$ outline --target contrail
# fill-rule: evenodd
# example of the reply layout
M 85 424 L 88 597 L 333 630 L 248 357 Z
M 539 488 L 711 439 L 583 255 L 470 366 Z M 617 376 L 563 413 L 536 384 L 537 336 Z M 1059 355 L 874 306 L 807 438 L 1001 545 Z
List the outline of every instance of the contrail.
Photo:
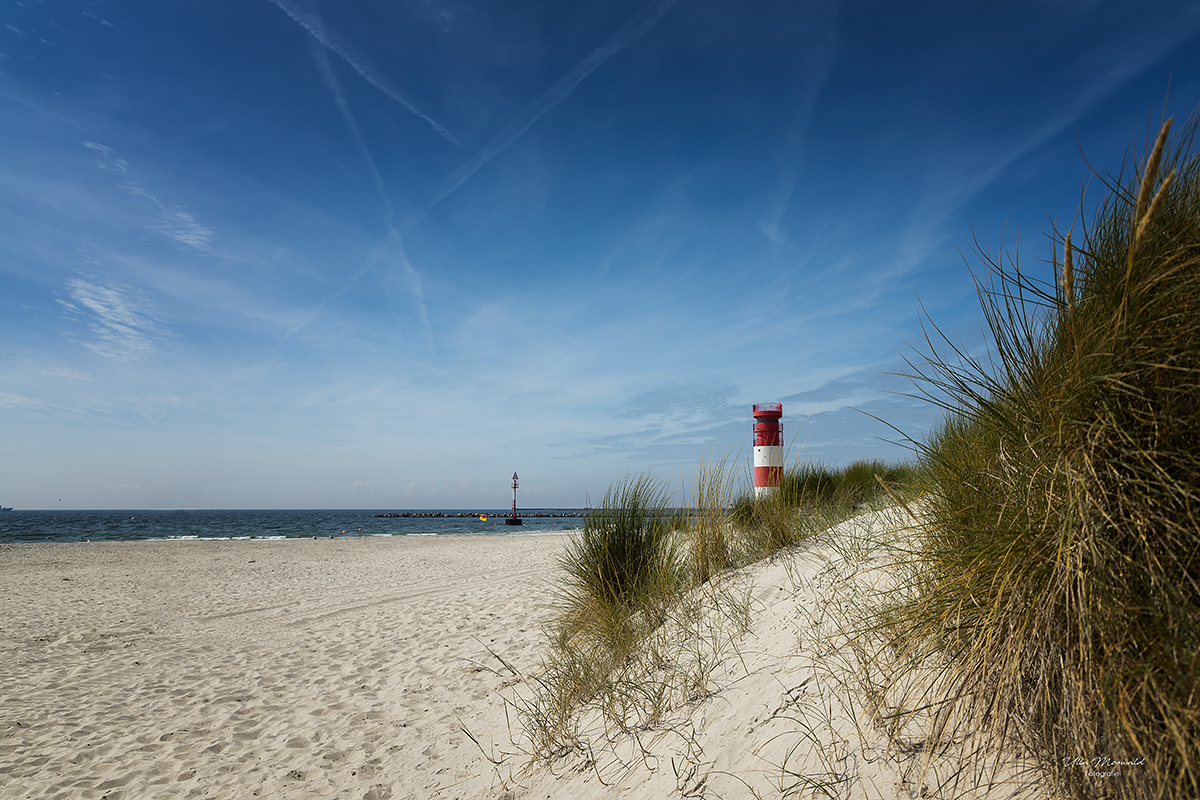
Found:
M 271 352 L 276 352 L 295 334 L 309 325 L 318 316 L 325 306 L 337 299 L 352 287 L 355 283 L 376 266 L 394 245 L 400 247 L 399 258 L 407 269 L 414 294 L 421 299 L 422 293 L 419 276 L 411 266 L 403 249 L 403 243 L 398 233 L 392 229 L 378 245 L 373 253 L 367 258 L 354 275 L 349 278 L 341 288 L 320 303 L 307 318 L 288 331 Z M 423 300 L 419 303 L 422 321 L 427 331 L 432 338 L 430 325 Z
M 321 75 L 334 98 L 345 124 L 353 139 L 359 153 L 368 167 L 384 207 L 386 227 L 391 230 L 393 226 L 391 203 L 384 186 L 382 176 L 366 145 L 359 127 L 347 104 L 344 94 L 325 50 L 314 40 L 309 40 L 310 51 Z M 324 27 L 320 16 L 314 13 L 313 18 L 319 31 L 323 31 Z
M 340 56 L 344 61 L 370 84 L 426 122 L 440 135 L 455 145 L 462 147 L 464 143 L 455 135 L 428 115 L 411 101 L 388 83 L 360 57 L 354 56 L 347 47 L 310 15 L 286 0 L 269 0 L 309 33 L 318 42 L 324 47 Z
M 374 252 L 346 282 L 340 289 L 320 303 L 307 318 L 288 332 L 276 346 L 275 352 L 295 334 L 313 322 L 325 306 L 342 295 L 378 264 L 394 245 L 398 250 L 398 257 L 414 297 L 422 326 L 432 346 L 433 333 L 419 275 L 409 261 L 403 247 L 403 239 L 395 229 L 392 208 L 382 176 L 366 144 L 359 126 L 349 107 L 344 93 L 323 46 L 319 44 L 326 35 L 324 23 L 311 0 L 311 11 L 306 15 L 307 23 L 306 29 L 313 35 L 310 44 L 312 57 L 327 87 L 333 96 L 344 123 L 372 177 L 384 209 L 384 222 L 387 233 Z
M 822 6 L 826 13 L 819 13 L 817 20 L 806 20 L 805 40 L 799 43 L 804 52 L 802 86 L 792 119 L 786 132 L 783 149 L 779 158 L 780 170 L 779 181 L 775 191 L 771 196 L 767 213 L 759 223 L 761 231 L 775 245 L 788 245 L 787 240 L 780 228 L 782 219 L 787 210 L 797 184 L 797 174 L 805 149 L 805 138 L 814 113 L 816 102 L 833 67 L 838 49 L 837 32 L 837 5 Z
M 420 210 L 406 224 L 415 222 L 455 190 L 485 164 L 516 142 L 540 117 L 568 97 L 583 80 L 613 56 L 637 41 L 653 28 L 679 0 L 656 0 L 649 4 L 576 65 L 512 121 L 498 132 L 485 147 L 436 184 L 429 192 Z
M 228 380 L 231 382 L 237 380 L 252 367 L 265 363 L 281 349 L 294 335 L 308 326 L 319 316 L 324 307 L 348 291 L 357 281 L 374 267 L 388 252 L 394 244 L 401 244 L 398 234 L 392 229 L 377 246 L 375 250 L 363 263 L 355 274 L 345 282 L 341 288 L 321 302 L 305 319 L 294 326 L 282 337 L 268 353 L 254 363 L 239 370 Z M 428 321 L 424 314 L 424 304 L 421 303 L 422 318 L 428 328 Z M 420 295 L 419 276 L 416 276 L 417 285 L 416 294 Z M 401 257 L 407 265 L 407 257 L 401 253 Z
M 384 208 L 384 222 L 388 233 L 377 251 L 336 294 L 324 301 L 305 325 L 312 320 L 324 305 L 344 293 L 376 264 L 394 243 L 398 246 L 400 261 L 415 299 L 420 320 L 432 346 L 433 340 L 433 331 L 424 297 L 420 275 L 411 264 L 404 250 L 403 239 L 394 226 L 392 207 L 380 172 L 366 145 L 357 122 L 350 110 L 341 87 L 324 50 L 313 43 L 313 57 L 338 106 L 339 110 L 361 156 L 368 167 Z M 321 22 L 318 15 L 316 21 L 319 26 Z
M 290 330 L 276 346 L 275 351 L 289 340 L 293 335 L 307 326 L 317 317 L 326 305 L 339 297 L 347 291 L 383 257 L 396 239 L 394 233 L 389 233 L 372 254 L 361 266 L 357 272 L 349 279 L 343 287 L 320 303 L 313 311 L 308 318 Z
M 1108 70 L 1081 86 L 1072 87 L 1059 112 L 1006 150 L 994 153 L 992 163 L 981 166 L 968 164 L 973 176 L 967 180 L 952 180 L 953 188 L 939 193 L 928 192 L 910 214 L 908 227 L 902 232 L 898 248 L 901 254 L 890 265 L 873 273 L 869 293 L 860 294 L 864 302 L 872 302 L 888 282 L 909 272 L 925 259 L 933 247 L 932 241 L 938 238 L 938 230 L 947 219 L 1006 173 L 1012 165 L 1044 145 L 1098 106 L 1101 102 L 1161 60 L 1200 30 L 1200 11 L 1179 20 L 1162 39 L 1125 51 L 1132 56 L 1115 60 L 1106 53 L 1106 62 L 1111 64 Z
M 568 97 L 583 80 L 613 56 L 637 41 L 653 28 L 679 0 L 654 0 L 578 63 L 511 122 L 499 131 L 485 147 L 431 189 L 420 209 L 400 227 L 405 228 L 416 222 L 485 164 L 516 142 L 540 117 Z M 319 17 L 296 8 L 285 0 L 270 0 L 299 24 L 320 44 L 339 55 L 364 78 L 425 120 L 450 141 L 458 143 L 457 139 L 401 96 L 377 80 L 347 53 L 326 31 Z M 388 232 L 377 249 L 339 291 L 322 302 L 307 319 L 288 332 L 277 346 L 276 350 L 296 333 L 311 323 L 326 305 L 347 291 L 380 260 L 393 244 L 400 245 L 400 256 L 418 300 L 422 321 L 432 341 L 432 331 L 423 299 L 420 277 L 404 255 L 402 235 L 390 224 L 390 202 Z M 318 65 L 360 150 L 371 170 L 377 186 L 387 202 L 379 173 L 365 146 L 358 127 L 345 103 L 344 96 L 326 58 L 321 54 Z

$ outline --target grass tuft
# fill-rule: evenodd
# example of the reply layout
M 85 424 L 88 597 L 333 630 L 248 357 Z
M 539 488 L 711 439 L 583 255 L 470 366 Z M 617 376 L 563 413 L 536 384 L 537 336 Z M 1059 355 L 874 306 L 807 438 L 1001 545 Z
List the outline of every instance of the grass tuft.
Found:
M 757 499 L 748 493 L 737 499 L 730 512 L 732 522 L 741 530 L 744 552 L 742 563 L 749 563 L 772 555 L 780 550 L 828 528 L 881 501 L 886 495 L 886 488 L 880 484 L 876 474 L 889 486 L 903 494 L 915 485 L 915 466 L 906 463 L 891 464 L 878 460 L 860 460 L 842 468 L 833 468 L 818 464 L 804 463 L 794 464 L 785 470 L 778 491 Z
M 573 750 L 587 753 L 595 738 L 597 718 L 606 732 L 628 733 L 664 725 L 672 710 L 708 696 L 710 676 L 723 661 L 738 654 L 738 640 L 749 624 L 749 587 L 743 585 L 735 569 L 762 559 L 853 514 L 859 506 L 884 495 L 875 477 L 879 473 L 898 485 L 911 483 L 912 468 L 865 461 L 841 470 L 796 465 L 786 472 L 785 489 L 739 513 L 746 500 L 735 502 L 735 476 L 723 457 L 702 464 L 690 505 L 673 511 L 663 485 L 644 473 L 615 482 L 563 554 L 556 616 L 550 627 L 550 652 L 539 674 L 527 678 L 534 691 L 519 707 L 533 755 L 545 758 Z
M 693 585 L 701 585 L 736 563 L 735 532 L 730 524 L 728 512 L 732 494 L 732 477 L 727 457 L 702 463 L 698 473 L 696 493 L 691 502 L 684 510 L 680 521 L 687 545 L 687 560 L 691 571 L 690 580 Z
M 617 481 L 585 519 L 581 533 L 569 542 L 559 564 L 565 577 L 560 589 L 562 614 L 557 635 L 561 647 L 589 657 L 593 663 L 586 672 L 601 680 L 636 648 L 647 632 L 661 624 L 664 610 L 676 593 L 680 578 L 679 553 L 672 535 L 674 516 L 669 505 L 669 497 L 662 484 L 646 473 Z
M 646 473 L 619 482 L 610 487 L 599 506 L 586 515 L 581 535 L 571 540 L 560 564 L 568 577 L 568 602 L 580 609 L 595 606 L 633 608 L 643 606 L 655 599 L 673 575 L 674 566 L 669 537 L 673 522 L 668 496 L 662 485 Z
M 898 639 L 928 642 L 955 663 L 962 699 L 987 717 L 1002 734 L 1041 754 L 1043 766 L 1066 795 L 1081 798 L 1200 797 L 1200 159 L 1189 150 L 1197 126 L 1193 119 L 1179 143 L 1169 147 L 1167 121 L 1145 166 L 1106 181 L 1109 191 L 1079 244 L 1053 237 L 1064 250 L 1062 280 L 1042 285 L 1021 271 L 1017 258 L 984 261 L 988 273 L 978 293 L 994 341 L 995 357 L 987 366 L 952 347 L 952 360 L 934 351 L 916 372 L 930 399 L 947 409 L 946 421 L 921 445 L 920 464 L 928 476 L 927 529 L 916 599 L 901 616 Z

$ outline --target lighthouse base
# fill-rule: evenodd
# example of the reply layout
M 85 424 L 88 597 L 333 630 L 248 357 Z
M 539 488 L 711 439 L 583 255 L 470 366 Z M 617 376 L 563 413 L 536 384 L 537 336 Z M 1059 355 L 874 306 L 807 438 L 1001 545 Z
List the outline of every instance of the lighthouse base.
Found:
M 523 523 L 521 518 L 515 517 L 506 517 L 505 520 L 505 524 L 510 525 L 522 525 Z

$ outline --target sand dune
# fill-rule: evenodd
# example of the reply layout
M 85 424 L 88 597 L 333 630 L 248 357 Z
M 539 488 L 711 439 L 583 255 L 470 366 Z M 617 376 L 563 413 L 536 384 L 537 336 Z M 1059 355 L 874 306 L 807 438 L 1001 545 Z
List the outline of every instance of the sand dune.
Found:
M 805 798 L 812 797 L 913 800 L 920 797 L 989 798 L 1033 798 L 1045 796 L 1039 773 L 1015 753 L 998 751 L 991 736 L 946 704 L 947 692 L 931 669 L 901 671 L 905 658 L 882 646 L 883 637 L 863 633 L 876 609 L 895 591 L 907 541 L 892 536 L 907 525 L 899 511 L 892 509 L 860 516 L 778 557 L 725 576 L 725 604 L 746 593 L 750 623 L 733 644 L 710 650 L 721 662 L 708 679 L 709 696 L 681 707 L 652 728 L 633 732 L 615 731 L 594 714 L 580 725 L 581 748 L 525 773 L 506 775 L 514 798 Z M 697 647 L 685 635 L 679 650 Z

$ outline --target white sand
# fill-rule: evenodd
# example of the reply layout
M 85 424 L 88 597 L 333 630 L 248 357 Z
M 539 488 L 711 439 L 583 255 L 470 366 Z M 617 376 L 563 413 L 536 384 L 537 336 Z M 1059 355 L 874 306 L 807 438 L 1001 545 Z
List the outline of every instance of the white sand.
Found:
M 201 541 L 0 546 L 0 796 L 7 798 L 241 798 L 444 798 L 489 796 L 493 771 L 458 725 L 494 735 L 507 727 L 498 690 L 504 679 L 472 663 L 504 669 L 486 651 L 491 646 L 521 670 L 540 663 L 542 638 L 538 622 L 550 598 L 548 582 L 563 535 L 522 535 L 493 537 L 425 537 L 271 541 Z
M 709 679 L 710 697 L 682 707 L 653 728 L 627 733 L 606 729 L 595 713 L 580 726 L 582 749 L 510 779 L 514 798 L 805 798 L 1036 798 L 1046 796 L 1038 772 L 1013 754 L 998 752 L 991 737 L 949 709 L 944 688 L 926 672 L 900 682 L 891 671 L 900 661 L 879 637 L 862 636 L 861 623 L 894 592 L 909 538 L 904 514 L 894 509 L 858 516 L 813 541 L 727 577 L 726 602 L 749 591 L 750 626 L 734 645 L 721 650 L 721 663 Z
M 848 553 L 846 543 L 896 527 L 898 516 L 876 513 L 845 524 L 830 538 L 793 555 L 744 570 L 728 585 L 750 597 L 750 626 L 722 655 L 708 682 L 711 696 L 676 709 L 654 728 L 614 734 L 585 713 L 579 732 L 585 749 L 531 764 L 519 721 L 505 702 L 529 697 L 532 680 L 519 681 L 487 651 L 490 647 L 526 677 L 535 677 L 546 649 L 540 623 L 551 614 L 553 568 L 565 535 L 0 546 L 0 798 L 137 798 L 212 797 L 539 800 L 543 798 L 798 797 L 1037 796 L 1036 779 L 1009 757 L 987 763 L 999 771 L 983 775 L 971 753 L 989 747 L 964 720 L 942 714 L 936 697 L 884 689 L 886 663 L 864 669 L 843 632 L 846 619 L 862 616 L 895 579 L 884 554 Z

